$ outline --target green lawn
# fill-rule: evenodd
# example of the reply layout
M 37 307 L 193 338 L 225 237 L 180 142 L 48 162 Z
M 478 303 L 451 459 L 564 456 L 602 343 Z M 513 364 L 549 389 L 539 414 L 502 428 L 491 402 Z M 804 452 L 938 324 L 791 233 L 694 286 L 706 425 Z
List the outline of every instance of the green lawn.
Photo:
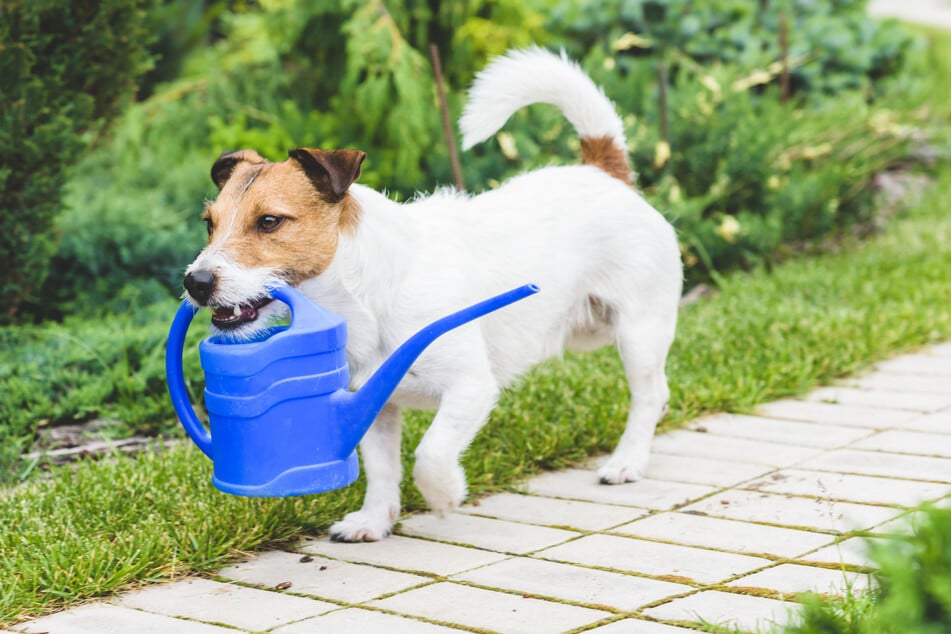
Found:
M 746 411 L 766 400 L 803 392 L 816 385 L 859 370 L 885 356 L 951 337 L 951 168 L 945 166 L 923 201 L 891 224 L 883 235 L 833 254 L 792 260 L 774 270 L 727 276 L 718 294 L 684 309 L 668 368 L 672 391 L 672 409 L 662 427 L 671 428 L 706 411 Z M 11 623 L 144 582 L 191 573 L 206 573 L 252 550 L 319 533 L 342 514 L 358 506 L 364 483 L 326 495 L 272 500 L 238 498 L 219 493 L 209 484 L 211 465 L 195 448 L 185 445 L 168 450 L 56 469 L 50 479 L 40 479 L 0 493 L 0 623 Z M 611 448 L 622 428 L 628 402 L 619 361 L 612 348 L 543 365 L 507 394 L 465 459 L 474 496 L 509 486 L 540 469 L 569 465 Z M 407 424 L 404 458 L 409 473 L 413 448 L 428 421 L 427 415 L 413 412 Z M 421 498 L 409 480 L 403 482 L 407 510 L 422 509 Z

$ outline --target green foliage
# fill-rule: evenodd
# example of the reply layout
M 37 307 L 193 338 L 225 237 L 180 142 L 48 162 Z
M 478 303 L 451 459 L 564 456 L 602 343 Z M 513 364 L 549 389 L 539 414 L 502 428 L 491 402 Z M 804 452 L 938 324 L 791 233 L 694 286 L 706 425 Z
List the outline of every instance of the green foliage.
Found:
M 35 298 L 56 243 L 51 223 L 59 210 L 68 167 L 75 161 L 89 141 L 85 134 L 116 114 L 135 87 L 135 79 L 148 68 L 151 60 L 145 47 L 151 38 L 143 16 L 147 0 L 117 0 L 66 2 L 47 0 L 13 0 L 0 7 L 0 104 L 0 182 L 0 321 L 13 318 L 22 303 Z

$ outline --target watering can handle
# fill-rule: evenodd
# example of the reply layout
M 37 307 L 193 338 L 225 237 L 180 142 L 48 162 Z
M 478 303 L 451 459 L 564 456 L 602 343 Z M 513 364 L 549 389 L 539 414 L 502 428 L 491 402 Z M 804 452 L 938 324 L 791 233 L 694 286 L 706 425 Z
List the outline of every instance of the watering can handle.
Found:
M 198 419 L 189 399 L 184 379 L 182 358 L 185 338 L 189 325 L 198 310 L 187 302 L 183 302 L 173 320 L 169 334 L 166 352 L 166 377 L 169 391 L 174 408 L 187 433 L 202 452 L 210 458 L 212 450 L 212 441 L 211 436 Z

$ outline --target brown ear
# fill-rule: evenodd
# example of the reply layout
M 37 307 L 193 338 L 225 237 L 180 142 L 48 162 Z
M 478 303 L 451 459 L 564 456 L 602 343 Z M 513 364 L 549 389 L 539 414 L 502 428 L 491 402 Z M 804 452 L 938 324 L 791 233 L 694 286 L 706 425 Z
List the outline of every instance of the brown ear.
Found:
M 253 150 L 247 149 L 236 151 L 225 151 L 220 155 L 211 168 L 211 179 L 217 186 L 220 191 L 230 178 L 235 168 L 238 164 L 243 162 L 258 163 L 264 163 L 267 161 Z
M 326 151 L 318 149 L 304 148 L 298 148 L 289 152 L 289 157 L 298 162 L 319 192 L 334 202 L 339 201 L 343 196 L 351 184 L 359 178 L 362 163 L 366 156 L 365 152 L 358 150 L 342 150 Z

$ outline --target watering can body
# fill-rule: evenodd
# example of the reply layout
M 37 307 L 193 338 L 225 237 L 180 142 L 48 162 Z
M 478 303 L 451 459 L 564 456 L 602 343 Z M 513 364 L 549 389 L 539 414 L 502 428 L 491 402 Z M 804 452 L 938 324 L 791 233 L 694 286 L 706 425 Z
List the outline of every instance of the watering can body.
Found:
M 291 307 L 291 326 L 266 329 L 251 341 L 236 342 L 217 335 L 201 341 L 198 350 L 205 375 L 205 402 L 211 430 L 206 430 L 191 407 L 182 372 L 182 353 L 186 331 L 197 309 L 184 302 L 176 314 L 170 330 L 166 358 L 166 372 L 172 402 L 187 433 L 201 450 L 214 461 L 213 484 L 220 490 L 237 495 L 274 497 L 321 493 L 351 484 L 359 475 L 356 446 L 411 365 L 428 344 L 442 333 L 539 291 L 534 285 L 526 285 L 444 317 L 418 332 L 393 353 L 358 392 L 347 391 L 350 376 L 345 354 L 346 325 L 342 317 L 318 306 L 292 287 L 273 288 L 271 295 Z

